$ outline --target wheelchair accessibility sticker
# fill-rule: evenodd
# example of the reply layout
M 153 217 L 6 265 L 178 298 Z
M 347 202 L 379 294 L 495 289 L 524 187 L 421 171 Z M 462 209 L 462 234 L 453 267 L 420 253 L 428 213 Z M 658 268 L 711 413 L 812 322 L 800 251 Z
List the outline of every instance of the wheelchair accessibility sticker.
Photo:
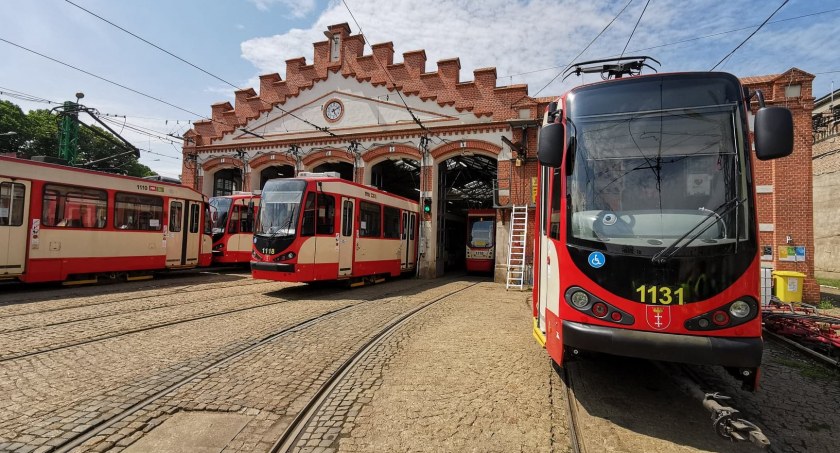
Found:
M 590 266 L 596 269 L 602 267 L 605 263 L 605 256 L 600 252 L 591 252 L 588 258 L 588 262 Z

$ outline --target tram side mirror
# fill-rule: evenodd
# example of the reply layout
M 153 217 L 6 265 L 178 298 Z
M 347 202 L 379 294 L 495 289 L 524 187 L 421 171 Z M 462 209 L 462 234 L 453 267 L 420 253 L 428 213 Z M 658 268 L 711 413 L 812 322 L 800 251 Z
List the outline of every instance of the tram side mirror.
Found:
M 559 167 L 562 163 L 563 153 L 563 149 L 565 141 L 565 129 L 562 123 L 552 123 L 541 128 L 538 140 L 538 159 L 542 165 L 550 167 Z
M 793 121 L 791 112 L 787 108 L 779 107 L 765 107 L 759 109 L 755 117 L 754 135 L 756 155 L 759 160 L 769 160 L 784 157 L 790 155 L 793 149 Z

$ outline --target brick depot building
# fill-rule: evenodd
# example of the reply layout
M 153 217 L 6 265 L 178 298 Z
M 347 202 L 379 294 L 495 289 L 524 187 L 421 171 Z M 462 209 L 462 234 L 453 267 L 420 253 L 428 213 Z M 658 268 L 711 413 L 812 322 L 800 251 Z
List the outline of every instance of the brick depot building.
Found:
M 292 176 L 299 171 L 338 171 L 344 178 L 387 189 L 382 183 L 392 162 L 405 162 L 418 169 L 413 198 L 431 197 L 435 210 L 424 218 L 419 272 L 422 277 L 441 276 L 448 267 L 455 253 L 447 249 L 445 205 L 483 198 L 485 206 L 497 209 L 495 281 L 505 281 L 511 206 L 529 205 L 532 224 L 537 169 L 535 160 L 538 128 L 545 106 L 557 97 L 530 98 L 527 85 L 497 86 L 496 68 L 475 69 L 471 81 L 461 81 L 459 58 L 437 61 L 437 71 L 427 72 L 425 51 L 419 50 L 402 53 L 402 62 L 395 62 L 393 43 L 372 44 L 372 54 L 364 55 L 364 39 L 345 23 L 328 27 L 326 40 L 314 43 L 314 60 L 308 65 L 304 57 L 287 60 L 285 80 L 275 73 L 261 76 L 259 93 L 252 88 L 236 91 L 234 106 L 228 101 L 211 105 L 211 120 L 199 121 L 184 137 L 182 182 L 209 196 L 260 189 L 269 178 Z M 813 278 L 813 232 L 811 208 L 811 83 L 813 76 L 794 68 L 780 75 L 742 79 L 750 89 L 763 89 L 768 105 L 785 105 L 793 111 L 797 134 L 794 155 L 784 160 L 756 164 L 761 242 L 769 253 L 764 266 L 806 273 L 805 299 L 818 299 L 818 288 Z M 463 185 L 452 191 L 446 172 L 452 162 L 466 162 L 485 178 L 482 184 Z M 790 245 L 806 246 L 804 261 L 785 261 L 779 252 L 790 235 Z M 790 96 L 792 84 L 801 87 L 795 98 Z

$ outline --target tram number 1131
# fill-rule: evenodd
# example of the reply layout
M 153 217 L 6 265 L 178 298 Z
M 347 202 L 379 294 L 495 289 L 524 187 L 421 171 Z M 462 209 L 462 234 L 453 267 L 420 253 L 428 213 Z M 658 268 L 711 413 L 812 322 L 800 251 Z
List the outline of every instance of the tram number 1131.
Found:
M 669 287 L 661 286 L 656 286 L 642 285 L 635 290 L 639 294 L 641 303 L 669 305 L 676 301 L 678 305 L 684 305 L 684 288 L 680 287 L 679 289 L 673 290 Z

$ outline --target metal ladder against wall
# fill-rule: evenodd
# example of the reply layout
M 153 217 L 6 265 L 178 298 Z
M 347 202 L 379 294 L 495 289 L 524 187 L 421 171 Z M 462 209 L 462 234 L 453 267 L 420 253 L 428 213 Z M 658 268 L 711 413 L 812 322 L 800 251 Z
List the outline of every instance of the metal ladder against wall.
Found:
M 518 206 L 514 205 L 511 212 L 509 243 L 506 285 L 506 289 L 523 289 L 526 263 L 525 259 L 528 216 L 528 211 L 527 206 Z

